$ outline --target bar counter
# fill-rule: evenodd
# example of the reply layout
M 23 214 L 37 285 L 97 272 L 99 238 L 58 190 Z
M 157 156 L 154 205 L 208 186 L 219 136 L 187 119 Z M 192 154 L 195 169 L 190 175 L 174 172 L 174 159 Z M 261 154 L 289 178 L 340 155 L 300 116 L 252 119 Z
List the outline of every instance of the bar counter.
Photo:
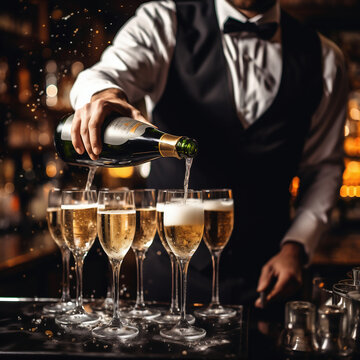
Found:
M 196 325 L 207 329 L 207 336 L 197 343 L 187 344 L 170 342 L 160 337 L 158 324 L 151 322 L 141 326 L 140 335 L 127 343 L 116 344 L 103 342 L 94 339 L 89 331 L 77 333 L 58 326 L 52 318 L 43 316 L 41 310 L 44 305 L 58 300 L 40 297 L 50 289 L 44 286 L 47 280 L 46 270 L 58 274 L 58 279 L 51 278 L 54 288 L 60 287 L 60 272 L 61 262 L 58 249 L 46 231 L 27 237 L 11 234 L 0 236 L 3 251 L 0 257 L 0 272 L 3 278 L 0 299 L 0 359 L 84 359 L 107 358 L 134 359 L 228 359 L 272 360 L 289 359 L 278 346 L 284 321 L 284 304 L 278 304 L 263 310 L 233 305 L 237 310 L 237 316 L 229 321 L 218 322 L 196 319 Z M 315 276 L 331 277 L 335 274 L 340 278 L 348 277 L 346 273 L 352 266 L 360 264 L 360 231 L 337 230 L 331 232 L 320 244 L 305 278 L 305 298 L 309 301 L 311 290 L 311 279 Z M 148 303 L 167 311 L 168 304 Z M 94 298 L 88 296 L 86 307 L 90 310 Z M 29 292 L 40 296 L 23 298 L 14 296 L 28 296 Z M 92 249 L 94 258 L 99 259 L 96 249 Z M 86 275 L 94 284 L 88 268 Z M 129 300 L 122 299 L 123 303 L 132 304 Z M 50 296 L 57 296 L 53 290 Z M 189 306 L 190 313 L 195 307 Z M 40 286 L 37 291 L 33 286 Z
M 42 311 L 43 306 L 57 299 L 0 298 L 0 359 L 94 359 L 98 358 L 141 359 L 234 359 L 246 359 L 248 354 L 248 346 L 247 341 L 248 329 L 247 312 L 240 306 L 234 306 L 238 315 L 225 321 L 207 321 L 196 319 L 197 325 L 206 328 L 207 334 L 205 338 L 199 341 L 187 344 L 165 340 L 159 335 L 159 325 L 154 321 L 149 321 L 145 323 L 135 323 L 141 331 L 136 338 L 122 342 L 109 342 L 96 340 L 89 329 L 76 330 L 58 326 L 52 317 L 43 316 Z M 90 312 L 93 302 L 85 301 L 85 308 Z M 166 310 L 166 305 L 150 304 L 152 306 Z

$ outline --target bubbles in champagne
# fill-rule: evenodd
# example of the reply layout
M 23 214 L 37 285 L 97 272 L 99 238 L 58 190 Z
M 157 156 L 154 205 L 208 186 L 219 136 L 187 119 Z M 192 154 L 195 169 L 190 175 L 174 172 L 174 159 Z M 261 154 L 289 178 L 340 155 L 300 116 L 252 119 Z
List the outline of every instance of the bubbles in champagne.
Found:
M 136 227 L 135 236 L 132 245 L 132 249 L 141 251 L 144 250 L 146 251 L 151 245 L 155 235 L 156 231 L 156 207 L 150 208 L 136 209 Z
M 191 257 L 198 247 L 203 236 L 204 224 L 204 210 L 201 201 L 197 201 L 194 199 L 188 199 L 185 203 L 185 201 L 166 204 L 164 208 L 164 226 L 166 238 L 169 246 L 176 256 L 181 259 L 187 259 Z
M 97 233 L 97 220 L 96 216 L 97 212 L 97 208 L 95 204 L 68 204 L 61 206 L 62 216 L 62 233 L 66 243 L 71 251 L 75 253 L 83 254 L 89 251 L 95 240 Z
M 233 229 L 234 221 L 234 206 L 233 199 L 213 199 L 209 200 L 204 200 L 204 214 L 205 218 L 204 231 L 204 240 L 206 244 L 210 251 L 222 250 L 226 245 L 230 238 Z
M 109 211 L 98 211 L 98 233 L 100 242 L 104 250 L 110 259 L 122 260 L 125 256 L 131 245 L 134 238 L 136 223 L 136 214 L 135 210 L 111 210 Z

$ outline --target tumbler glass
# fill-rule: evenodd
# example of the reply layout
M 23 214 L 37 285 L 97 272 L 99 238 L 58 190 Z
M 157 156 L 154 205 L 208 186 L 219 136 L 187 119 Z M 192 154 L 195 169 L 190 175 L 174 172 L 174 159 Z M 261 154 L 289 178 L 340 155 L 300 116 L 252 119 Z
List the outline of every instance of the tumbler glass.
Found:
M 309 302 L 303 301 L 292 301 L 286 303 L 285 310 L 285 327 L 282 340 L 285 351 L 297 353 L 300 352 L 309 353 L 317 350 L 317 346 L 315 338 L 315 319 L 316 315 L 315 305 Z

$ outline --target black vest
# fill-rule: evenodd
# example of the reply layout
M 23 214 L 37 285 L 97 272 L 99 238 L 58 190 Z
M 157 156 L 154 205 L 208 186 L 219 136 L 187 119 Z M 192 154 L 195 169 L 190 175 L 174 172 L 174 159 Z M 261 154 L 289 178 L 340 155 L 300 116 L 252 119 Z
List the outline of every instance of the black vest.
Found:
M 165 90 L 153 113 L 154 123 L 162 130 L 171 134 L 184 135 L 197 139 L 199 146 L 199 155 L 194 160 L 190 177 L 190 188 L 198 189 L 211 188 L 232 188 L 235 201 L 235 222 L 233 234 L 223 254 L 220 264 L 221 274 L 231 286 L 242 278 L 248 278 L 256 286 L 257 277 L 262 265 L 279 250 L 279 244 L 290 223 L 289 210 L 289 186 L 297 170 L 313 114 L 319 104 L 322 94 L 322 61 L 320 39 L 316 32 L 301 24 L 284 12 L 281 13 L 283 68 L 281 81 L 277 95 L 267 111 L 248 128 L 244 129 L 236 113 L 229 77 L 213 0 L 176 0 L 177 26 L 176 44 Z M 185 165 L 175 158 L 153 161 L 148 185 L 157 188 L 179 188 L 183 186 Z M 211 276 L 210 256 L 203 243 L 189 264 L 204 276 Z M 198 276 L 194 273 L 190 274 L 189 280 Z M 203 298 L 209 298 L 209 288 Z

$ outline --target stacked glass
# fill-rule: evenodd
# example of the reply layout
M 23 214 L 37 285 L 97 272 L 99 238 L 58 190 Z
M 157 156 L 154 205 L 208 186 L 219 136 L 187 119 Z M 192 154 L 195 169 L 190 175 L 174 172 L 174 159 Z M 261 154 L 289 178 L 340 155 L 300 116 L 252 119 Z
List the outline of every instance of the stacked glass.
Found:
M 164 228 L 164 208 L 166 200 L 166 195 L 169 190 L 159 190 L 158 193 L 156 209 L 156 221 L 157 231 L 161 242 L 163 246 L 170 258 L 171 268 L 171 302 L 169 310 L 161 316 L 156 318 L 156 322 L 160 324 L 173 324 L 177 323 L 180 319 L 179 294 L 178 287 L 179 267 L 175 255 L 169 246 L 166 239 Z M 195 322 L 195 318 L 190 314 L 186 314 L 187 321 L 191 324 Z
M 150 308 L 145 304 L 143 288 L 143 263 L 148 249 L 152 243 L 156 232 L 156 190 L 152 189 L 138 189 L 134 191 L 134 197 L 136 213 L 136 224 L 135 235 L 131 247 L 134 252 L 137 266 L 137 293 L 135 306 L 130 310 L 122 310 L 121 313 L 125 318 L 136 319 L 152 319 L 161 315 L 159 310 Z
M 58 316 L 55 320 L 58 324 L 66 326 L 77 326 L 81 327 L 94 325 L 98 323 L 100 319 L 99 315 L 92 313 L 88 313 L 83 306 L 83 293 L 82 289 L 83 281 L 83 268 L 84 260 L 95 240 L 97 233 L 97 198 L 95 190 L 67 190 L 62 192 L 61 211 L 61 227 L 62 235 L 68 247 L 72 253 L 75 261 L 76 279 L 76 304 L 74 309 L 62 315 Z
M 181 271 L 181 312 L 180 319 L 175 326 L 169 329 L 161 329 L 160 335 L 171 340 L 184 341 L 191 341 L 203 338 L 206 334 L 206 330 L 191 325 L 186 318 L 186 299 L 187 273 L 190 260 L 200 243 L 203 235 L 204 227 L 204 211 L 201 191 L 190 191 L 186 194 L 181 190 L 175 190 L 173 191 L 168 191 L 166 195 L 166 200 L 164 208 L 164 220 L 163 218 L 165 236 L 168 244 L 171 250 L 175 255 Z
M 130 248 L 134 238 L 136 226 L 136 214 L 134 198 L 134 191 L 124 190 L 122 191 L 100 191 L 98 199 L 97 224 L 99 240 L 103 249 L 107 255 L 113 271 L 112 291 L 113 301 L 113 315 L 112 319 L 109 323 L 99 326 L 92 330 L 93 335 L 98 338 L 115 339 L 127 339 L 135 337 L 140 332 L 137 328 L 133 326 L 124 325 L 119 316 L 119 291 L 120 287 L 119 282 L 121 265 L 126 254 Z
M 196 310 L 195 315 L 203 317 L 218 317 L 223 318 L 228 317 L 232 317 L 236 315 L 236 310 L 224 307 L 220 304 L 219 295 L 219 267 L 220 255 L 230 239 L 233 230 L 234 222 L 234 205 L 231 189 L 215 189 L 211 190 L 202 190 L 204 205 L 204 240 L 211 254 L 213 270 L 212 287 L 212 295 L 210 305 L 203 309 Z

